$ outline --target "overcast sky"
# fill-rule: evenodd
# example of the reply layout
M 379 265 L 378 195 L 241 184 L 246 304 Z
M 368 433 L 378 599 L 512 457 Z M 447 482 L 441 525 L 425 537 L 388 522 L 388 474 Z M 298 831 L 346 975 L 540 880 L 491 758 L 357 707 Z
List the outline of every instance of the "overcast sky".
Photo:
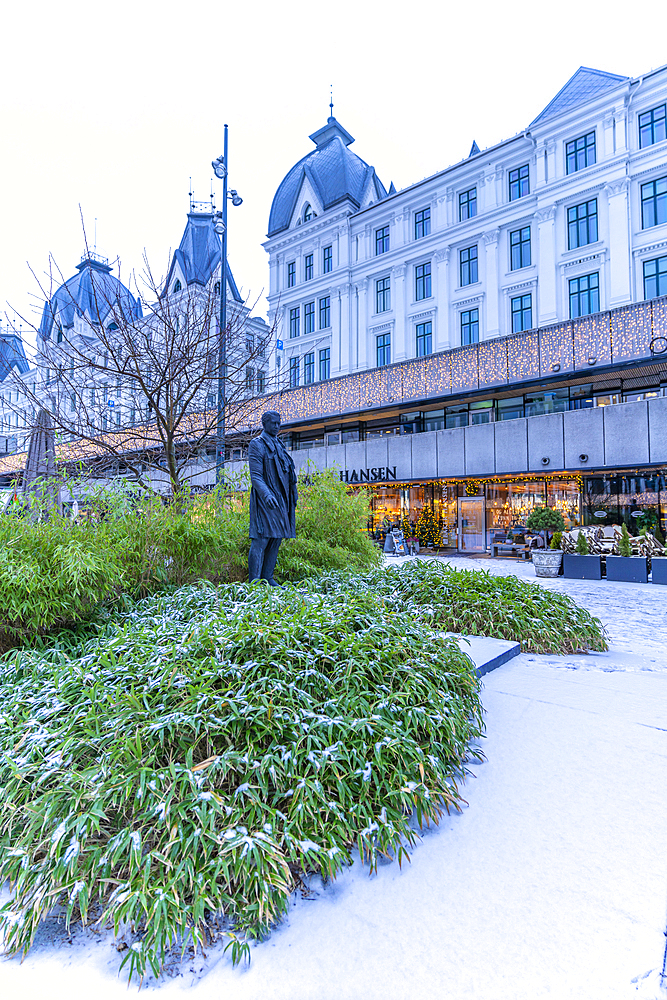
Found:
M 326 4 L 291 0 L 279 3 L 196 0 L 177 4 L 123 0 L 105 4 L 88 0 L 36 1 L 4 9 L 0 74 L 2 82 L 2 239 L 0 243 L 0 303 L 37 319 L 38 288 L 27 264 L 42 278 L 52 256 L 66 278 L 73 274 L 84 248 L 79 204 L 92 248 L 97 218 L 97 252 L 120 262 L 122 278 L 141 271 L 144 250 L 156 275 L 165 274 L 169 253 L 178 246 L 186 220 L 190 176 L 197 199 L 209 197 L 212 159 L 222 152 L 223 122 L 230 125 L 230 183 L 244 198 L 243 207 L 229 210 L 229 257 L 238 285 L 254 300 L 268 284 L 268 259 L 263 247 L 272 197 L 285 172 L 314 146 L 307 136 L 327 121 L 330 84 L 334 90 L 334 115 L 357 140 L 351 149 L 375 167 L 384 184 L 402 188 L 467 156 L 473 139 L 483 148 L 523 130 L 581 64 L 634 77 L 667 62 L 665 0 L 645 0 L 639 5 L 580 0 L 552 3 L 447 2 L 377 3 L 343 0 Z

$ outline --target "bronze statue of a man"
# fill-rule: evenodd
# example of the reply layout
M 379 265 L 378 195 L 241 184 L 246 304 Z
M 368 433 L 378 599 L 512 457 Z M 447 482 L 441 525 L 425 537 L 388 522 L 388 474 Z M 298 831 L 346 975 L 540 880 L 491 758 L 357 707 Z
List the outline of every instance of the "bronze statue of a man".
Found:
M 249 577 L 250 581 L 262 579 L 272 586 L 277 586 L 273 577 L 282 538 L 295 538 L 295 517 L 297 501 L 297 479 L 293 460 L 277 436 L 280 426 L 280 414 L 274 411 L 267 411 L 262 416 L 263 432 L 250 442 L 248 453 L 251 482 L 250 507 L 250 530 Z

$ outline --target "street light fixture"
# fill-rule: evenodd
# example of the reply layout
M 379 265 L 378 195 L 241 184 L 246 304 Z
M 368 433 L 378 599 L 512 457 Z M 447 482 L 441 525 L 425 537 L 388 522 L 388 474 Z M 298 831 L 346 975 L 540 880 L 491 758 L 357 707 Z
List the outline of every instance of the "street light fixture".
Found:
M 228 127 L 225 123 L 224 128 L 224 153 L 211 163 L 215 176 L 223 181 L 222 205 L 221 210 L 215 213 L 214 230 L 221 240 L 220 279 L 219 341 L 218 350 L 218 388 L 216 434 L 216 485 L 222 484 L 225 459 L 225 423 L 226 355 L 227 297 L 226 292 L 227 282 L 226 278 L 227 264 L 227 201 L 231 199 L 233 207 L 241 206 L 243 200 L 234 189 L 227 191 L 228 160 Z

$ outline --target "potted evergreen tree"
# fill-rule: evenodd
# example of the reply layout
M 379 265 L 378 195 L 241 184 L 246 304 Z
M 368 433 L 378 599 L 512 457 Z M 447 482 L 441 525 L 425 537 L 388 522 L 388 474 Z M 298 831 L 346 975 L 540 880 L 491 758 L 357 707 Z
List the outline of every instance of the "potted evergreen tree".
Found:
M 622 526 L 621 537 L 618 542 L 618 554 L 607 556 L 607 579 L 614 581 L 648 583 L 648 561 L 646 555 L 632 556 L 630 537 L 625 522 Z
M 575 552 L 563 553 L 563 576 L 572 579 L 585 579 L 602 580 L 602 566 L 601 555 L 590 553 L 588 541 L 583 531 L 579 529 Z
M 564 519 L 560 512 L 552 508 L 538 506 L 532 510 L 527 520 L 526 525 L 529 530 L 539 532 L 543 535 L 545 542 L 545 549 L 534 549 L 531 554 L 536 576 L 541 577 L 556 577 L 559 571 L 563 554 L 560 549 L 546 548 L 548 531 L 562 532 L 565 527 Z

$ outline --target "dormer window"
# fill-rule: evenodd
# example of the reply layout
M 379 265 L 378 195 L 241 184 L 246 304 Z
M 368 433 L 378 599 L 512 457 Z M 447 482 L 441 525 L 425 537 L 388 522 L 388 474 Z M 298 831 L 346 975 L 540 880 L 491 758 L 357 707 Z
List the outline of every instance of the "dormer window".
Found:
M 115 322 L 111 322 L 107 327 L 107 331 L 110 332 L 118 330 L 118 326 Z
M 303 222 L 309 222 L 313 217 L 313 212 L 311 207 L 309 203 L 307 203 L 304 208 L 303 213 Z
M 174 294 L 181 291 L 182 287 L 181 283 L 179 279 L 177 279 L 173 287 L 173 292 Z

